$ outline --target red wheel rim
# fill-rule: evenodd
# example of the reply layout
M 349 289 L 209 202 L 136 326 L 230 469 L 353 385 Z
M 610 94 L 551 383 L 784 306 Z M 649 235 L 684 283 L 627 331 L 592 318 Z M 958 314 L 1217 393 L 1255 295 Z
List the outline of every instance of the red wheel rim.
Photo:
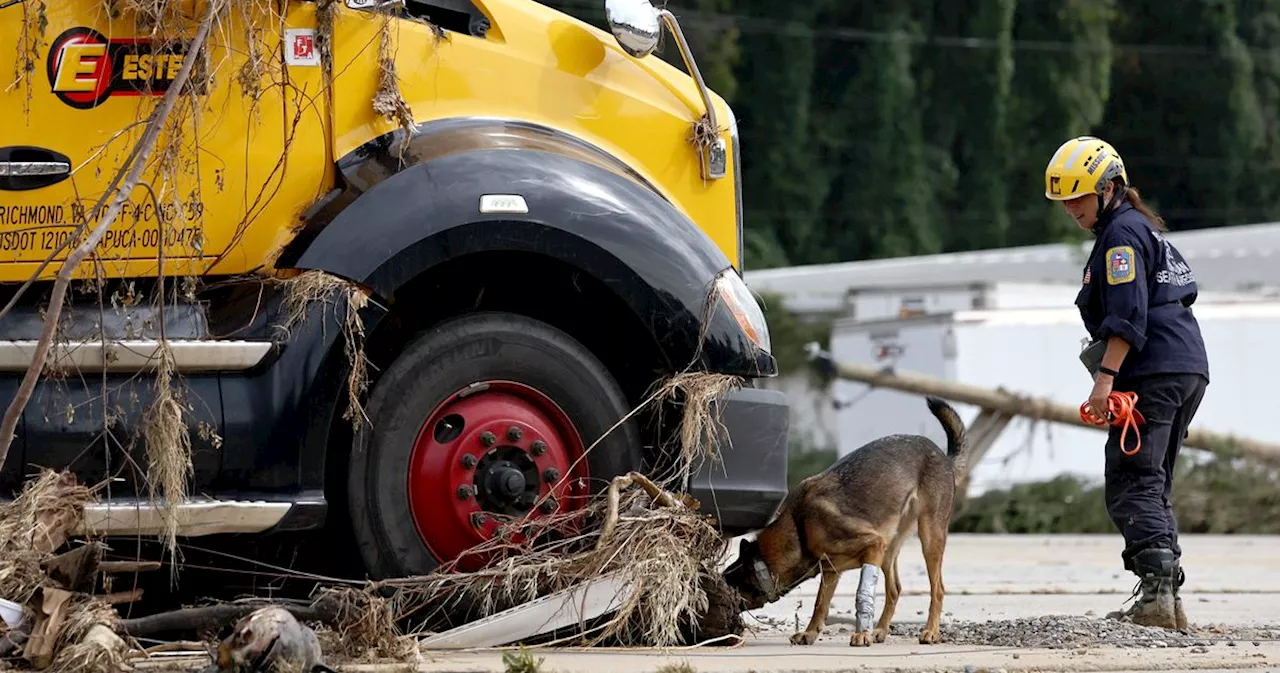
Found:
M 457 560 L 456 568 L 463 571 L 477 570 L 490 560 L 488 555 L 462 553 L 492 538 L 504 522 L 541 519 L 551 513 L 562 514 L 585 506 L 589 492 L 589 473 L 583 441 L 564 411 L 548 397 L 531 386 L 509 381 L 486 381 L 457 391 L 432 410 L 419 430 L 410 459 L 407 488 L 415 528 L 430 552 L 442 564 Z M 523 539 L 517 532 L 511 539 L 517 543 Z

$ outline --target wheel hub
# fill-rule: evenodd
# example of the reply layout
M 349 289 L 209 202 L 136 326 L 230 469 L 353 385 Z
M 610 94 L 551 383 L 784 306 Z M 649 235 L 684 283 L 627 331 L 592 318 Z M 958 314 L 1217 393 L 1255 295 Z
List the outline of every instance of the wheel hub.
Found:
M 429 550 L 442 564 L 457 559 L 457 569 L 468 571 L 482 567 L 489 557 L 464 551 L 493 537 L 505 524 L 529 521 L 585 505 L 589 473 L 582 440 L 563 410 L 538 390 L 522 384 L 505 381 L 492 381 L 471 386 L 450 396 L 426 417 L 411 455 L 408 478 L 409 504 L 417 531 Z M 511 541 L 523 541 L 517 530 Z
M 534 507 L 542 485 L 538 473 L 538 467 L 530 455 L 517 446 L 504 446 L 492 449 L 479 460 L 474 478 L 478 502 L 485 511 L 512 516 L 524 515 Z

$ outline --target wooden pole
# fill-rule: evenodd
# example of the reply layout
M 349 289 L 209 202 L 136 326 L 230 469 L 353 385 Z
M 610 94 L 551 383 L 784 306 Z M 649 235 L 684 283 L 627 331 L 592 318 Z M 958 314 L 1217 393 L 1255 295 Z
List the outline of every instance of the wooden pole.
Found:
M 809 344 L 809 357 L 825 375 L 866 383 L 874 387 L 887 388 L 920 395 L 930 395 L 957 402 L 1034 419 L 1041 419 L 1075 426 L 1103 430 L 1080 420 L 1078 406 L 1067 405 L 1043 398 L 1016 394 L 1003 389 L 989 389 L 934 378 L 911 372 L 893 372 L 861 364 L 835 361 L 826 353 L 819 350 L 816 344 Z M 1247 457 L 1280 467 L 1280 445 L 1272 444 L 1197 428 L 1191 428 L 1183 446 L 1206 450 L 1226 457 Z

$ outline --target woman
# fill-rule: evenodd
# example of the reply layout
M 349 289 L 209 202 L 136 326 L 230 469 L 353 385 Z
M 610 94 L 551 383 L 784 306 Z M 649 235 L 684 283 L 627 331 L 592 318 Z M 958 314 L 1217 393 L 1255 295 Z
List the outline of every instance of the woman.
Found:
M 1180 253 L 1163 237 L 1164 223 L 1129 185 L 1123 161 L 1112 145 L 1092 136 L 1074 138 L 1061 145 L 1045 169 L 1046 198 L 1061 202 L 1067 214 L 1095 237 L 1076 303 L 1093 342 L 1082 357 L 1095 381 L 1087 403 L 1099 417 L 1106 418 L 1112 391 L 1137 393 L 1136 407 L 1144 420 L 1136 439 L 1131 429 L 1121 445 L 1122 427 L 1111 426 L 1105 449 L 1105 495 L 1108 514 L 1124 538 L 1123 565 L 1139 577 L 1138 599 L 1130 609 L 1107 616 L 1150 626 L 1186 629 L 1186 621 L 1178 591 L 1185 578 L 1180 565 L 1177 525 L 1170 503 L 1173 473 L 1180 446 L 1209 382 L 1207 356 L 1200 329 L 1190 307 L 1198 295 L 1194 275 Z M 1141 448 L 1129 456 L 1138 440 Z

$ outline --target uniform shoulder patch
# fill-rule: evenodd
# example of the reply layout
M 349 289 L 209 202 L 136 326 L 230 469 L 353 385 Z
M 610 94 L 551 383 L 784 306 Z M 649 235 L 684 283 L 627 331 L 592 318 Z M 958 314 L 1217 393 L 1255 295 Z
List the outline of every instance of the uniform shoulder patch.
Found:
M 1134 249 L 1130 246 L 1117 246 L 1109 249 L 1106 254 L 1107 281 L 1108 285 L 1117 285 L 1132 282 L 1136 276 L 1136 272 L 1134 264 Z

